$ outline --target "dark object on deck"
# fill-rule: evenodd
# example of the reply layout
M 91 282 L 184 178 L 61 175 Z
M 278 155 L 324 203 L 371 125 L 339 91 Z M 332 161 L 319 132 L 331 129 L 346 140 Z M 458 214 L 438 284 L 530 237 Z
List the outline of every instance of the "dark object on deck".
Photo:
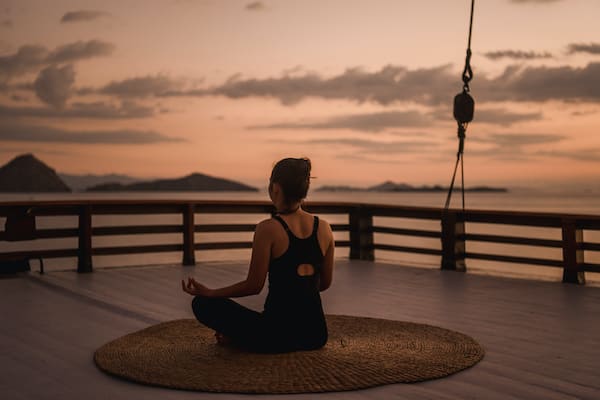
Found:
M 353 390 L 394 383 L 409 383 L 444 377 L 472 366 L 483 358 L 484 350 L 474 339 L 463 334 L 430 325 L 371 318 L 335 315 L 326 317 L 330 334 L 328 343 L 322 349 L 278 354 L 258 354 L 216 344 L 213 331 L 200 325 L 194 320 L 177 320 L 158 324 L 115 340 L 97 350 L 94 358 L 98 367 L 107 373 L 145 384 L 181 389 L 215 392 L 242 393 L 309 393 Z
M 15 208 L 7 217 L 5 224 L 5 240 L 10 241 L 15 241 L 32 240 L 36 238 L 36 230 L 35 217 L 32 212 L 32 208 Z
M 17 260 L 1 261 L 0 264 L 0 275 L 9 274 L 14 274 L 18 272 L 25 272 L 30 271 L 30 264 L 28 259 L 21 259 Z
M 4 240 L 12 242 L 33 240 L 37 238 L 36 223 L 32 208 L 24 207 L 19 207 L 11 211 L 7 216 L 4 231 Z M 30 257 L 22 256 L 14 259 L 0 262 L 0 273 L 12 273 L 30 271 L 30 258 L 37 258 L 40 262 L 40 273 L 44 273 L 43 261 L 41 257 Z

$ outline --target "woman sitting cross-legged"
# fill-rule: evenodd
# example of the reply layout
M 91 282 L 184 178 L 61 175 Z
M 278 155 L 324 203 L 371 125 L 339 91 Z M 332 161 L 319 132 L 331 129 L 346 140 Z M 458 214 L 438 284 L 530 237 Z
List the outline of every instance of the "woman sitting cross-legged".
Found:
M 251 259 L 247 279 L 232 285 L 216 289 L 210 289 L 192 278 L 182 282 L 182 289 L 194 297 L 192 304 L 194 314 L 201 323 L 216 331 L 217 340 L 222 343 L 226 342 L 250 351 L 272 353 L 318 349 L 326 344 L 328 336 L 326 323 L 321 303 L 320 292 L 330 287 L 332 280 L 334 257 L 334 241 L 332 231 L 328 223 L 303 210 L 301 206 L 309 187 L 311 164 L 309 159 L 286 158 L 278 162 L 273 168 L 269 184 L 269 195 L 276 209 L 274 216 L 258 224 L 254 235 Z M 269 282 L 267 296 L 262 313 L 246 308 L 229 298 L 260 294 L 268 274 Z

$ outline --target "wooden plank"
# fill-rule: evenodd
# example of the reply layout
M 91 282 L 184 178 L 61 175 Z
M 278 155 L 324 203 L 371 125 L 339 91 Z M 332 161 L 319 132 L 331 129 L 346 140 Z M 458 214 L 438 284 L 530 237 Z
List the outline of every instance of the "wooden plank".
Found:
M 318 394 L 319 399 L 459 399 L 466 398 L 505 399 L 595 399 L 600 389 L 597 373 L 597 360 L 600 355 L 600 339 L 597 334 L 600 322 L 600 289 L 590 287 L 462 274 L 447 271 L 416 269 L 369 262 L 348 261 L 338 259 L 332 288 L 322 294 L 327 313 L 358 315 L 424 323 L 456 330 L 472 336 L 484 346 L 486 355 L 482 362 L 470 369 L 443 379 L 408 385 L 389 385 L 358 391 Z M 0 312 L 12 322 L 0 326 L 0 342 L 5 346 L 0 353 L 0 368 L 6 372 L 0 381 L 3 392 L 11 398 L 61 398 L 67 400 L 89 397 L 89 387 L 112 399 L 219 399 L 224 395 L 153 388 L 112 378 L 97 371 L 90 358 L 96 348 L 117 337 L 146 326 L 136 316 L 165 320 L 192 316 L 188 297 L 177 289 L 178 280 L 190 274 L 211 287 L 234 283 L 246 275 L 247 263 L 204 263 L 196 267 L 149 267 L 108 270 L 97 269 L 93 275 L 78 276 L 72 272 L 50 273 L 45 276 L 0 281 L 0 291 L 6 300 L 0 304 Z M 238 300 L 259 310 L 264 300 L 263 294 Z M 65 291 L 30 283 L 29 279 L 37 279 L 64 287 Z M 315 398 L 315 395 L 276 396 L 253 396 L 274 399 Z M 9 307 L 24 297 L 28 299 L 19 309 Z M 226 394 L 226 398 L 243 399 L 249 396 Z M 577 341 L 568 339 L 577 331 Z
M 600 251 L 600 244 L 596 243 L 595 243 L 583 242 L 585 243 L 580 243 L 580 247 L 579 248 L 583 250 L 596 251 Z
M 442 209 L 419 207 L 396 206 L 376 205 L 364 205 L 368 207 L 374 216 L 381 217 L 395 217 L 404 218 L 441 220 Z
M 350 247 L 350 258 L 354 259 L 374 261 L 374 253 L 373 216 L 369 207 L 358 207 L 350 211 L 349 221 Z
M 70 202 L 64 203 L 60 202 L 54 203 L 55 202 L 35 201 L 23 201 L 19 202 L 0 202 L 0 216 L 5 217 L 9 215 L 15 207 L 27 207 L 32 209 L 33 216 L 53 216 L 78 215 L 81 203 L 75 202 Z
M 83 273 L 92 272 L 92 208 L 89 204 L 81 208 L 79 215 L 78 263 L 77 270 L 78 272 Z
M 120 204 L 118 203 L 112 204 L 94 203 L 94 215 L 134 215 L 157 214 L 176 214 L 180 213 L 183 206 L 179 204 L 156 204 L 150 203 L 148 204 L 144 203 Z
M 332 231 L 336 232 L 339 231 L 349 231 L 350 229 L 350 225 L 348 224 L 330 224 Z
M 201 232 L 205 233 L 210 232 L 254 232 L 256 228 L 256 224 L 196 224 L 195 227 L 195 232 Z
M 35 238 L 38 239 L 66 238 L 71 237 L 77 237 L 79 232 L 77 228 L 57 228 L 53 229 L 36 229 L 35 234 Z M 0 241 L 6 241 L 6 236 L 4 231 L 0 231 Z
M 583 236 L 583 230 L 577 227 L 576 220 L 567 218 L 562 219 L 562 236 L 563 264 L 564 268 L 563 273 L 563 282 L 568 283 L 585 284 L 585 273 L 582 265 L 584 261 L 584 251 L 582 250 Z
M 561 227 L 561 218 L 559 214 L 551 215 L 546 215 L 511 212 L 501 212 L 497 211 L 491 212 L 483 212 L 465 211 L 465 221 L 471 223 L 480 223 L 499 224 L 524 226 L 547 227 Z
M 524 257 L 512 256 L 489 254 L 468 252 L 464 256 L 468 258 L 483 260 L 504 262 L 511 263 L 526 264 L 546 266 L 557 267 L 563 267 L 563 262 L 558 260 L 545 259 L 539 258 Z
M 183 232 L 183 225 L 140 225 L 136 226 L 114 226 L 92 227 L 92 236 L 105 236 L 126 235 L 149 234 L 181 233 Z
M 195 227 L 194 218 L 195 206 L 192 204 L 188 204 L 184 209 L 182 214 L 183 220 L 183 257 L 182 264 L 188 266 L 195 265 L 195 261 L 194 246 L 195 246 L 194 239 Z
M 195 243 L 195 250 L 213 250 L 234 249 L 245 249 L 252 248 L 252 242 L 242 241 L 237 242 L 211 242 Z
M 467 233 L 462 236 L 468 241 L 474 241 L 485 242 L 500 243 L 535 246 L 543 247 L 562 248 L 562 241 L 558 240 L 539 239 L 510 236 L 482 234 L 471 234 Z
M 270 202 L 195 202 L 196 213 L 224 213 L 231 214 L 229 213 L 248 214 L 272 214 L 275 210 L 273 206 Z
M 78 249 L 46 249 L 44 250 L 38 250 L 16 251 L 12 252 L 0 253 L 0 261 L 4 261 L 24 259 L 51 258 L 60 258 L 77 257 L 79 253 Z
M 350 210 L 356 206 L 355 204 L 341 203 L 314 202 L 306 202 L 302 207 L 309 212 L 319 214 L 349 214 Z
M 183 244 L 162 244 L 160 245 L 154 245 L 132 246 L 108 247 L 99 247 L 93 249 L 93 255 L 97 256 L 108 255 L 113 255 L 137 253 L 148 253 L 171 252 L 179 252 L 183 251 Z
M 373 249 L 410 253 L 412 253 L 441 256 L 443 252 L 439 249 L 435 249 L 415 247 L 401 246 L 385 244 L 375 244 Z
M 31 208 L 34 216 L 59 215 L 79 215 L 82 229 L 88 229 L 91 223 L 86 222 L 90 215 L 115 214 L 146 214 L 181 213 L 192 206 L 199 213 L 226 213 L 230 214 L 259 213 L 267 214 L 273 211 L 272 203 L 266 201 L 185 200 L 98 200 L 1 202 L 0 215 L 6 215 L 16 208 Z M 450 210 L 461 220 L 478 223 L 509 224 L 531 226 L 558 226 L 558 221 L 569 220 L 578 235 L 583 229 L 600 230 L 600 216 L 568 214 L 475 210 Z M 501 235 L 457 234 L 458 244 L 465 240 L 547 247 L 555 248 L 564 242 L 565 259 L 564 265 L 568 266 L 566 274 L 577 278 L 565 280 L 582 282 L 584 269 L 583 251 L 600 251 L 600 244 L 583 242 L 577 238 L 572 246 L 567 234 L 564 241 L 530 238 L 515 238 Z M 37 232 L 40 239 L 72 237 L 76 233 L 80 240 L 78 266 L 81 271 L 91 271 L 91 235 L 105 235 L 182 233 L 184 228 L 176 225 L 158 226 L 91 227 L 91 234 L 70 228 L 42 229 Z M 440 219 L 444 211 L 438 208 L 414 207 L 356 203 L 306 202 L 306 208 L 314 212 L 337 214 L 348 214 L 360 210 L 369 215 L 418 219 Z M 372 227 L 361 230 L 360 236 L 365 240 L 371 237 L 373 232 L 420 237 L 439 237 L 439 232 L 388 227 Z M 245 232 L 255 229 L 253 224 L 211 224 L 194 226 L 193 232 Z M 529 264 L 557 266 L 555 261 L 494 255 L 479 255 L 480 259 L 491 259 L 495 261 L 524 262 Z M 372 259 L 373 239 L 354 247 Z M 350 231 L 350 224 L 334 224 L 334 231 Z M 339 241 L 338 246 L 356 245 L 356 238 L 351 235 L 349 241 Z M 219 244 L 216 248 L 241 248 L 234 241 L 232 245 Z M 455 255 L 461 256 L 465 250 L 452 245 Z M 192 257 L 194 246 L 188 246 L 187 258 Z M 5 233 L 0 231 L 0 240 L 6 239 Z M 5 257 L 12 257 L 17 253 L 11 252 Z M 395 250 L 410 248 L 399 246 Z M 86 210 L 84 219 L 81 209 Z M 590 263 L 589 268 L 596 268 Z
M 335 240 L 335 247 L 350 247 L 350 241 L 348 240 Z
M 374 226 L 373 228 L 373 232 L 378 233 L 393 234 L 398 235 L 413 236 L 420 237 L 441 238 L 441 232 L 437 231 L 433 231 L 413 229 L 397 228 L 390 227 Z
M 450 210 L 446 210 L 442 215 L 441 228 L 441 240 L 442 244 L 441 255 L 441 269 L 446 270 L 451 270 L 466 271 L 465 255 L 466 243 L 464 239 L 465 235 L 465 223 L 462 214 Z
M 586 262 L 582 264 L 584 270 L 588 272 L 593 272 L 600 273 L 600 264 L 596 263 L 590 263 Z

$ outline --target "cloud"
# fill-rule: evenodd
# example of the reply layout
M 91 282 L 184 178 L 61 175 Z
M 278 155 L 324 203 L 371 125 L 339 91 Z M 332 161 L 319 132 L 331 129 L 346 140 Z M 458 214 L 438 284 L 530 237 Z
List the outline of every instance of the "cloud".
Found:
M 579 110 L 571 112 L 571 115 L 579 117 L 591 115 L 598 113 L 598 110 Z
M 297 143 L 307 144 L 312 146 L 317 145 L 330 146 L 344 146 L 353 148 L 360 151 L 361 153 L 384 154 L 412 153 L 418 151 L 425 151 L 434 147 L 439 147 L 438 143 L 427 141 L 382 141 L 368 140 L 353 138 L 333 138 L 331 139 L 311 139 L 302 141 Z
M 137 145 L 170 142 L 180 142 L 184 139 L 168 137 L 154 131 L 132 130 L 119 130 L 99 131 L 95 130 L 85 131 L 74 131 L 39 125 L 27 125 L 3 123 L 0 127 L 0 140 L 5 141 L 30 142 L 62 143 L 79 144 L 122 144 L 126 145 L 131 144 Z
M 509 126 L 515 123 L 541 120 L 543 116 L 542 112 L 524 113 L 519 113 L 510 111 L 504 108 L 476 108 L 474 115 L 474 122 L 491 124 L 503 126 Z M 442 108 L 432 112 L 431 114 L 437 121 L 453 121 L 453 115 L 451 110 L 446 108 Z
M 509 50 L 500 50 L 498 51 L 492 51 L 484 53 L 485 57 L 492 60 L 497 60 L 502 58 L 506 58 L 518 60 L 545 59 L 553 58 L 552 54 L 548 52 L 543 52 L 543 53 L 531 51 Z
M 154 109 L 150 107 L 146 107 L 130 101 L 126 101 L 117 106 L 103 102 L 83 103 L 72 103 L 69 108 L 58 109 L 43 107 L 11 107 L 0 105 L 0 117 L 13 118 L 43 118 L 66 119 L 97 119 L 101 120 L 146 118 L 155 115 Z
M 488 101 L 546 101 L 550 100 L 567 101 L 581 101 L 596 102 L 600 101 L 600 85 L 594 85 L 600 75 L 600 63 L 591 63 L 584 67 L 572 67 L 568 66 L 556 67 L 541 66 L 537 67 L 507 67 L 502 75 L 492 80 L 483 77 L 478 82 L 474 80 L 471 86 L 474 93 L 480 93 L 479 98 Z
M 25 97 L 15 94 L 14 94 L 10 96 L 10 99 L 15 102 L 27 102 L 29 98 Z
M 587 53 L 596 55 L 600 54 L 600 43 L 573 43 L 568 45 L 568 50 L 566 51 L 570 54 L 579 53 Z
M 527 3 L 538 4 L 544 4 L 555 3 L 564 0 L 511 0 L 512 3 L 519 3 L 523 4 Z
M 45 47 L 37 45 L 25 45 L 20 47 L 15 54 L 6 56 L 0 56 L 0 81 L 5 81 L 13 77 L 21 75 L 36 69 L 40 66 L 44 64 L 47 54 L 47 50 Z
M 220 95 L 235 99 L 250 97 L 264 97 L 275 98 L 285 105 L 292 105 L 303 99 L 311 97 L 330 99 L 346 99 L 360 103 L 367 102 L 373 102 L 385 105 L 400 101 L 414 101 L 426 104 L 439 104 L 448 100 L 448 93 L 452 93 L 459 86 L 457 77 L 451 71 L 449 65 L 439 67 L 410 70 L 404 67 L 387 65 L 379 71 L 370 73 L 359 68 L 348 69 L 340 75 L 329 78 L 323 78 L 311 72 L 301 76 L 286 76 L 279 78 L 268 78 L 263 80 L 253 79 L 244 80 L 234 76 L 222 85 L 205 91 L 198 91 L 196 95 Z
M 181 88 L 182 82 L 174 80 L 165 76 L 159 75 L 155 76 L 138 77 L 119 81 L 113 81 L 100 89 L 99 92 L 103 94 L 114 95 L 121 97 L 140 97 L 159 96 L 169 92 L 177 91 Z
M 321 146 L 329 148 L 335 148 L 334 158 L 351 161 L 366 161 L 372 163 L 391 163 L 396 164 L 409 162 L 406 157 L 398 158 L 399 154 L 411 154 L 426 155 L 432 153 L 439 154 L 439 143 L 421 140 L 384 141 L 360 139 L 356 138 L 320 138 L 318 139 L 310 139 L 286 141 L 286 143 L 292 143 L 296 145 Z
M 15 54 L 4 56 L 0 56 L 0 82 L 35 71 L 42 67 L 57 63 L 73 62 L 94 57 L 110 55 L 115 48 L 112 44 L 98 40 L 91 40 L 86 42 L 80 41 L 60 46 L 51 52 L 45 47 L 37 45 L 25 45 L 20 47 Z
M 57 47 L 54 51 L 50 52 L 45 61 L 48 63 L 57 63 L 72 62 L 84 59 L 87 59 L 100 56 L 105 56 L 109 55 L 114 51 L 115 47 L 113 44 L 97 40 L 91 40 L 86 42 L 82 41 L 79 41 L 61 46 Z
M 474 121 L 481 123 L 486 123 L 507 126 L 520 122 L 537 121 L 542 120 L 543 114 L 539 112 L 529 113 L 517 113 L 508 111 L 504 109 L 481 109 L 476 111 Z
M 253 11 L 261 11 L 266 9 L 266 7 L 264 3 L 260 1 L 253 1 L 255 2 L 248 3 L 245 7 L 246 10 Z
M 590 148 L 579 149 L 569 150 L 551 150 L 539 151 L 535 153 L 536 155 L 549 157 L 556 158 L 564 158 L 572 160 L 579 161 L 600 162 L 600 147 L 594 147 Z
M 515 161 L 530 161 L 538 155 L 542 155 L 543 151 L 531 151 L 530 147 L 555 144 L 568 138 L 564 135 L 535 133 L 509 134 L 501 133 L 494 133 L 484 136 L 467 134 L 466 152 L 468 156 L 473 156 Z M 470 143 L 488 144 L 492 147 L 484 148 L 471 148 Z
M 65 13 L 62 17 L 60 21 L 62 23 L 69 23 L 87 21 L 93 20 L 104 17 L 110 16 L 110 14 L 106 12 L 101 11 L 89 10 L 80 10 L 78 11 L 73 11 Z
M 358 68 L 349 69 L 341 74 L 328 78 L 312 73 L 294 76 L 287 75 L 276 78 L 254 79 L 243 79 L 238 75 L 215 87 L 184 91 L 173 90 L 164 92 L 163 96 L 222 96 L 232 99 L 240 99 L 257 97 L 275 99 L 286 105 L 290 106 L 309 98 L 319 98 L 329 100 L 344 100 L 360 103 L 369 102 L 387 106 L 396 103 L 415 103 L 431 106 L 438 106 L 448 104 L 461 87 L 460 74 L 452 71 L 449 65 L 430 68 L 422 68 L 411 70 L 404 67 L 389 65 L 376 72 L 368 72 Z M 561 66 L 557 67 L 537 66 L 526 67 L 518 65 L 507 66 L 501 76 L 490 78 L 482 73 L 476 74 L 471 84 L 472 93 L 477 102 L 496 101 L 526 101 L 541 102 L 550 100 L 600 102 L 600 86 L 591 84 L 600 76 L 600 63 L 591 63 L 584 67 Z
M 332 117 L 324 121 L 287 123 L 280 123 L 269 125 L 250 126 L 249 129 L 300 129 L 304 130 L 319 129 L 345 129 L 364 132 L 379 132 L 389 128 L 408 127 L 423 127 L 432 125 L 432 119 L 427 115 L 418 111 L 411 110 L 409 111 L 389 111 L 366 114 L 356 114 Z
M 512 134 L 494 133 L 482 137 L 476 135 L 469 139 L 470 141 L 482 143 L 491 143 L 498 146 L 510 148 L 511 147 L 517 147 L 555 143 L 559 142 L 567 138 L 565 135 L 532 133 Z
M 71 94 L 72 87 L 75 81 L 75 72 L 72 65 L 68 65 L 60 67 L 52 65 L 42 70 L 35 81 L 34 86 L 35 92 L 39 99 L 56 108 L 61 108 L 65 106 L 67 100 Z

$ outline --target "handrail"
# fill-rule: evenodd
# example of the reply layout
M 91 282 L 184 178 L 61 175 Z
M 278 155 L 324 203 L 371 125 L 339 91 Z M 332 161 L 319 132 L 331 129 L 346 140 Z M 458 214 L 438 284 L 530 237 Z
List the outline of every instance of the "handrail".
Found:
M 440 256 L 442 269 L 465 269 L 467 259 L 538 265 L 563 268 L 563 281 L 583 284 L 585 280 L 584 272 L 600 272 L 600 264 L 584 262 L 584 252 L 600 251 L 600 243 L 585 242 L 583 238 L 583 230 L 600 231 L 600 216 L 573 214 L 479 210 L 447 210 L 436 208 L 341 202 L 307 202 L 304 207 L 313 213 L 347 215 L 348 223 L 332 223 L 334 232 L 347 232 L 350 240 L 336 240 L 337 247 L 350 247 L 350 259 L 375 260 L 375 251 L 381 250 Z M 252 232 L 256 226 L 251 223 L 234 224 L 202 223 L 202 214 L 269 214 L 274 211 L 272 203 L 264 201 L 162 200 L 78 200 L 74 201 L 17 201 L 0 203 L 0 217 L 14 218 L 25 213 L 36 217 L 51 216 L 78 216 L 78 227 L 35 229 L 35 239 L 46 239 L 75 237 L 79 239 L 77 248 L 33 250 L 29 251 L 20 250 L 0 252 L 0 269 L 2 261 L 30 258 L 78 257 L 78 272 L 92 272 L 92 256 L 163 252 L 183 252 L 183 265 L 195 265 L 195 252 L 219 249 L 238 249 L 251 248 L 250 241 L 195 242 L 195 233 L 235 233 Z M 563 259 L 550 259 L 509 254 L 497 254 L 467 251 L 467 242 L 487 243 L 562 249 Z M 125 235 L 163 234 L 182 234 L 182 243 L 126 246 L 93 247 L 91 237 Z M 92 217 L 100 215 L 141 215 L 178 214 L 182 216 L 182 224 L 102 226 L 92 226 Z M 495 232 L 475 233 L 467 232 L 467 224 L 506 225 L 560 229 L 561 239 L 510 236 Z M 376 235 L 399 236 L 441 240 L 440 247 L 421 247 L 375 242 Z M 375 224 L 373 219 L 382 217 L 440 222 L 441 229 L 437 230 Z M 10 232 L 0 231 L 0 241 L 14 240 Z

